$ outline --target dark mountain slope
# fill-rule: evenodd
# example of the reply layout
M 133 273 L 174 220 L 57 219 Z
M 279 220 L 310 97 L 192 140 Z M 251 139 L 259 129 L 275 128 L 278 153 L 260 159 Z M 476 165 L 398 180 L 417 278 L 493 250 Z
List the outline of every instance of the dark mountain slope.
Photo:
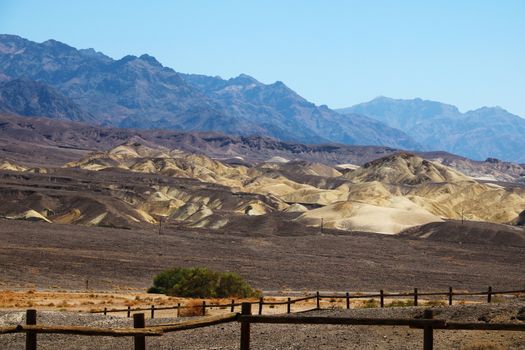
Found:
M 39 44 L 13 35 L 0 35 L 0 70 L 3 80 L 8 79 L 26 78 L 50 85 L 72 99 L 86 111 L 94 115 L 98 123 L 113 126 L 140 128 L 174 129 L 192 131 L 218 131 L 236 135 L 256 135 L 276 137 L 285 140 L 307 143 L 336 142 L 351 144 L 365 144 L 384 145 L 417 150 L 420 146 L 404 133 L 362 116 L 342 116 L 326 107 L 319 107 L 307 101 L 280 82 L 269 85 L 262 84 L 254 79 L 244 75 L 228 80 L 203 76 L 183 75 L 163 66 L 151 55 L 127 56 L 119 60 L 114 60 L 91 49 L 79 50 L 54 40 L 50 40 Z
M 285 140 L 292 140 L 305 143 L 322 142 L 328 141 L 349 144 L 387 145 L 409 149 L 421 149 L 422 147 L 405 134 L 384 124 L 361 115 L 351 114 L 343 117 L 334 111 L 325 106 L 318 106 L 304 99 L 280 81 L 270 84 L 264 84 L 249 76 L 243 74 L 235 78 L 224 80 L 218 77 L 211 77 L 199 75 L 183 75 L 185 80 L 208 96 L 216 101 L 231 114 L 238 115 L 271 131 L 270 135 Z
M 0 112 L 7 112 L 25 116 L 41 116 L 58 119 L 88 122 L 94 122 L 96 121 L 94 116 L 84 111 L 75 103 L 70 99 L 61 94 L 56 90 L 45 84 L 33 81 L 21 79 L 14 79 L 0 84 Z

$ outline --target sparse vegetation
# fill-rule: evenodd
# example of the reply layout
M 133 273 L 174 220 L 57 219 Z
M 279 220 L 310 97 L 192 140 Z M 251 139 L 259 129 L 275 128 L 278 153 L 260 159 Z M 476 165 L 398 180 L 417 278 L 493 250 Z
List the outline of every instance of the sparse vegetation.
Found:
M 414 305 L 412 300 L 395 300 L 390 303 L 391 304 L 385 305 L 388 307 L 409 307 Z
M 447 304 L 446 302 L 438 300 L 430 300 L 426 302 L 426 305 L 431 306 L 446 306 Z
M 219 272 L 213 271 L 207 268 L 198 267 L 194 268 L 176 268 L 164 271 L 157 275 L 154 279 L 153 286 L 147 291 L 150 293 L 158 293 L 172 296 L 202 298 L 214 298 L 237 297 L 242 298 L 257 297 L 261 294 L 255 290 L 236 273 L 228 272 Z
M 181 308 L 179 312 L 179 316 L 182 317 L 187 317 L 202 316 L 203 312 L 202 311 L 202 302 L 198 300 L 189 300 L 184 307 Z
M 362 307 L 365 308 L 375 308 L 379 306 L 379 302 L 377 300 L 373 299 L 369 299 L 365 301 L 364 300 Z
M 505 302 L 505 299 L 503 297 L 497 296 L 493 296 L 492 298 L 492 302 L 495 303 L 500 303 Z

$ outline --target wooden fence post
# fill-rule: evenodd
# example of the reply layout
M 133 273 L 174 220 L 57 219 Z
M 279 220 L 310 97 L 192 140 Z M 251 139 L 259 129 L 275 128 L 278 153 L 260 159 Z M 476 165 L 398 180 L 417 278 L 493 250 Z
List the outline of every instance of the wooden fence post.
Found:
M 180 311 L 181 305 L 179 302 L 177 305 L 177 317 L 180 317 Z
M 291 312 L 291 299 L 292 298 L 288 297 L 287 304 L 287 313 L 290 314 Z
M 492 287 L 490 286 L 488 287 L 487 302 L 490 303 L 491 303 L 492 299 Z
M 426 326 L 423 328 L 424 336 L 424 340 L 423 349 L 426 350 L 433 350 L 433 330 L 432 326 Z M 431 309 L 428 309 L 424 310 L 423 318 L 426 319 L 432 319 L 433 317 L 433 312 Z
M 259 307 L 258 314 L 261 315 L 262 315 L 263 303 L 263 297 L 260 297 L 259 303 Z
M 250 348 L 250 323 L 245 321 L 244 322 L 241 318 L 241 333 L 240 346 L 240 350 L 249 350 Z M 242 315 L 251 315 L 251 303 L 242 303 L 241 312 Z
M 151 305 L 151 319 L 155 318 L 154 317 L 155 307 L 154 305 Z
M 133 314 L 133 327 L 136 328 L 145 328 L 145 318 L 144 313 Z M 134 336 L 134 349 L 137 350 L 144 350 L 146 349 L 145 340 L 145 336 L 143 335 L 141 336 Z
M 235 301 L 233 298 L 231 302 L 231 308 L 230 310 L 233 314 L 235 306 Z
M 453 291 L 452 287 L 449 287 L 448 300 L 448 304 L 449 306 L 453 304 L 453 299 L 452 301 L 453 295 Z
M 316 293 L 316 307 L 319 311 L 320 307 L 320 294 L 318 290 Z
M 346 292 L 346 308 L 349 309 L 350 309 L 350 303 L 349 292 Z
M 131 308 L 129 305 L 127 308 L 127 317 L 129 318 L 131 314 Z
M 418 289 L 416 288 L 414 288 L 414 306 L 418 306 Z
M 202 316 L 205 316 L 206 314 L 206 303 L 204 300 L 202 303 Z
M 26 335 L 26 350 L 37 350 L 37 334 L 32 332 L 27 332 Z M 37 311 L 34 309 L 28 309 L 26 312 L 26 324 L 29 325 L 36 325 L 37 317 Z
M 384 291 L 382 290 L 380 290 L 380 307 L 383 308 L 384 308 Z

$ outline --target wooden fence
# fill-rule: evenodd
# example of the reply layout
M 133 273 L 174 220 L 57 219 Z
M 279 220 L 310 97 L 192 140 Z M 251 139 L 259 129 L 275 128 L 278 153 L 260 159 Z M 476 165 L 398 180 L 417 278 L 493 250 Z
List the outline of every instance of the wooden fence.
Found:
M 423 330 L 423 350 L 432 350 L 434 344 L 433 333 L 435 329 L 448 331 L 453 330 L 508 331 L 525 331 L 525 324 L 509 323 L 478 323 L 452 322 L 442 319 L 434 319 L 432 309 L 424 310 L 423 319 L 360 318 L 312 316 L 296 315 L 292 316 L 284 315 L 251 315 L 252 303 L 242 303 L 242 314 L 232 313 L 172 324 L 157 325 L 146 327 L 144 313 L 133 314 L 134 328 L 103 328 L 72 326 L 48 326 L 36 324 L 36 310 L 27 310 L 26 319 L 26 325 L 0 327 L 0 334 L 26 333 L 26 350 L 37 350 L 37 334 L 60 334 L 90 336 L 134 337 L 134 350 L 146 350 L 146 337 L 155 336 L 160 336 L 166 333 L 205 327 L 231 322 L 240 322 L 240 350 L 250 350 L 250 325 L 255 323 L 274 324 L 332 325 L 381 326 L 406 326 Z
M 242 312 L 237 319 L 241 324 L 240 350 L 250 350 L 250 325 L 254 323 L 279 324 L 335 325 L 351 325 L 382 326 L 407 326 L 411 328 L 418 328 L 423 330 L 423 350 L 432 350 L 434 345 L 433 334 L 434 329 L 447 330 L 472 330 L 495 331 L 525 331 L 525 324 L 505 323 L 489 324 L 491 323 L 475 323 L 451 322 L 441 319 L 433 319 L 433 311 L 430 309 L 424 310 L 423 319 L 393 319 L 371 318 L 329 317 L 320 316 L 316 317 L 308 316 L 287 316 L 251 315 L 251 304 L 247 303 L 242 305 Z
M 346 292 L 331 294 L 321 294 L 319 291 L 312 295 L 293 299 L 288 297 L 286 301 L 270 301 L 266 300 L 262 297 L 257 301 L 247 302 L 253 305 L 258 305 L 258 314 L 262 315 L 264 306 L 268 306 L 287 305 L 287 313 L 291 313 L 291 306 L 297 303 L 310 300 L 316 300 L 316 309 L 320 309 L 321 301 L 325 299 L 334 300 L 346 300 L 346 309 L 350 309 L 350 301 L 354 299 L 378 299 L 378 307 L 385 307 L 385 299 L 390 298 L 410 298 L 415 306 L 419 306 L 421 297 L 436 297 L 443 296 L 449 305 L 453 305 L 454 296 L 486 296 L 487 303 L 491 303 L 495 295 L 512 295 L 525 294 L 525 290 L 494 291 L 490 285 L 486 291 L 474 292 L 455 292 L 451 286 L 447 291 L 439 292 L 421 292 L 415 287 L 412 292 L 406 293 L 388 293 L 381 289 L 378 293 L 364 293 L 358 292 L 354 293 Z M 131 317 L 132 313 L 139 312 L 148 311 L 151 318 L 155 318 L 155 312 L 162 310 L 177 310 L 178 317 L 181 309 L 190 308 L 196 308 L 195 304 L 191 306 L 182 305 L 179 303 L 175 306 L 161 307 L 153 305 L 146 308 L 133 308 L 130 306 L 124 309 L 111 309 L 105 308 L 101 310 L 92 311 L 92 313 L 101 313 L 105 315 L 110 313 L 123 312 L 127 312 L 127 317 Z M 210 304 L 203 301 L 199 307 L 202 316 L 206 316 L 206 309 L 217 308 L 229 309 L 232 313 L 247 301 L 239 302 L 232 299 L 230 303 L 216 304 Z
M 456 295 L 469 296 L 487 296 L 487 302 L 492 302 L 492 295 L 525 293 L 525 290 L 505 291 L 494 291 L 490 288 L 485 292 L 466 292 L 454 293 L 451 288 L 445 293 L 418 293 L 416 288 L 413 293 L 385 293 L 362 295 L 345 294 L 323 295 L 318 292 L 314 295 L 280 302 L 260 300 L 256 302 L 249 302 L 237 303 L 233 300 L 228 304 L 211 304 L 207 305 L 204 301 L 202 307 L 204 314 L 207 307 L 219 307 L 230 306 L 230 312 L 237 306 L 241 305 L 241 314 L 232 312 L 225 315 L 213 316 L 177 323 L 146 326 L 144 313 L 133 313 L 133 328 L 102 328 L 75 326 L 49 326 L 37 324 L 37 310 L 26 310 L 26 325 L 0 327 L 0 334 L 26 333 L 26 350 L 37 350 L 37 334 L 62 334 L 91 336 L 134 337 L 134 350 L 146 350 L 146 337 L 155 336 L 160 336 L 166 333 L 210 326 L 230 322 L 239 322 L 241 330 L 240 343 L 240 350 L 250 350 L 250 325 L 254 323 L 281 324 L 308 324 L 341 325 L 394 326 L 406 326 L 423 330 L 423 350 L 433 350 L 433 330 L 437 329 L 446 331 L 453 330 L 512 331 L 525 331 L 525 324 L 509 323 L 473 323 L 451 322 L 441 319 L 433 319 L 432 309 L 425 310 L 423 319 L 391 319 L 369 318 L 333 317 L 294 315 L 262 315 L 264 305 L 287 305 L 287 314 L 291 313 L 291 305 L 297 302 L 316 299 L 316 305 L 315 309 L 321 309 L 321 302 L 323 298 L 337 299 L 346 298 L 346 307 L 350 307 L 349 300 L 357 298 L 380 298 L 380 306 L 384 307 L 384 297 L 413 297 L 415 306 L 420 296 L 448 296 L 449 304 L 452 305 L 452 296 Z M 120 310 L 105 310 L 105 313 L 125 311 L 130 315 L 131 308 Z M 178 305 L 175 307 L 151 309 L 154 317 L 154 310 L 175 308 L 179 310 L 185 306 Z M 258 315 L 252 315 L 252 305 L 258 305 Z M 139 311 L 137 308 L 131 311 Z

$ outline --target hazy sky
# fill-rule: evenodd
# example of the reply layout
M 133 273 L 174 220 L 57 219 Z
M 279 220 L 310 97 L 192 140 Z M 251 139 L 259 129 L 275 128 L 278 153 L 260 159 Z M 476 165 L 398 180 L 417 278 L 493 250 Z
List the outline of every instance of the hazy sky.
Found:
M 160 62 L 181 72 L 217 75 L 227 79 L 244 72 L 267 84 L 280 79 L 310 101 L 335 108 L 349 106 L 381 95 L 398 98 L 421 97 L 455 104 L 463 111 L 486 105 L 499 105 L 525 118 L 525 0 L 356 1 L 269 1 L 190 0 L 186 1 L 105 1 L 0 0 L 0 32 L 19 35 L 38 42 L 53 38 L 78 48 L 92 47 L 115 58 L 130 54 L 148 53 L 156 57 Z

